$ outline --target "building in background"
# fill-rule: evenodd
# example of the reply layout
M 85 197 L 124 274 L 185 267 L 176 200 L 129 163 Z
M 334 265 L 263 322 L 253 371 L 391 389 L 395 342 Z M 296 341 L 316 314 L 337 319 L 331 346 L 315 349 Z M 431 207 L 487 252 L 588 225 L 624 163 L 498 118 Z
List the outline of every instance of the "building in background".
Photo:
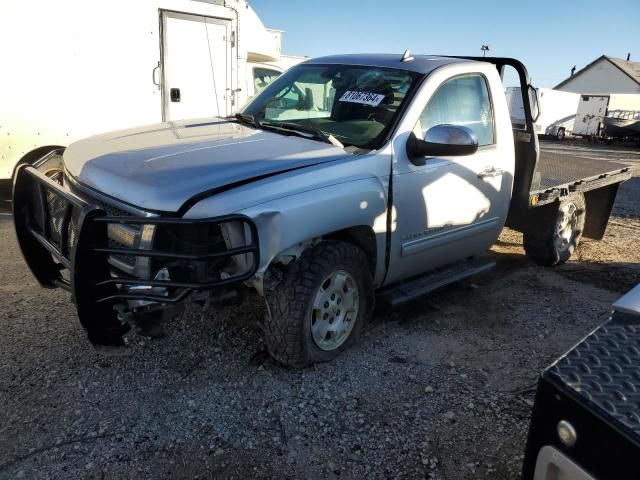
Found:
M 554 87 L 557 90 L 582 94 L 640 94 L 640 63 L 603 55 Z

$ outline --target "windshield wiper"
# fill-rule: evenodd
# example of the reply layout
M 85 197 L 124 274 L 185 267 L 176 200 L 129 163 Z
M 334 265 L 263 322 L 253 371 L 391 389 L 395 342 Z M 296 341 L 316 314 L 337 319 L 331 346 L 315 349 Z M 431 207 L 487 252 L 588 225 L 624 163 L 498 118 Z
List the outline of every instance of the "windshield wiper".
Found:
M 328 135 L 321 130 L 313 127 L 290 122 L 267 122 L 261 122 L 261 126 L 269 128 L 298 133 L 307 134 L 326 143 L 331 144 L 340 148 L 344 148 L 344 145 L 332 135 Z
M 257 118 L 254 115 L 241 113 L 236 113 L 236 114 L 226 118 L 232 120 L 237 120 L 242 123 L 247 124 L 257 129 L 261 129 L 261 124 Z

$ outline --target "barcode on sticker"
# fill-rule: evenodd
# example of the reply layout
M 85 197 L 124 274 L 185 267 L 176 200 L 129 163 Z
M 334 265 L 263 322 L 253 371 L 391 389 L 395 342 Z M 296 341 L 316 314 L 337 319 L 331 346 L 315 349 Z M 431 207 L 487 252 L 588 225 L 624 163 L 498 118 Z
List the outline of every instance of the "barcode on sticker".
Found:
M 346 91 L 339 100 L 342 102 L 355 103 L 368 105 L 373 106 L 378 106 L 384 99 L 386 95 L 372 93 L 368 92 L 354 91 Z

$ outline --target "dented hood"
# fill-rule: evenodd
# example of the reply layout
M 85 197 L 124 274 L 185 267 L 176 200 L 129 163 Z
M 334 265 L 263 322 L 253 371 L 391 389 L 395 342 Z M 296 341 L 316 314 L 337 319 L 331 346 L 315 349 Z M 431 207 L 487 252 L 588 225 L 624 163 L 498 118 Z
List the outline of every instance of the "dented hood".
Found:
M 348 155 L 345 151 L 332 145 L 296 136 L 286 136 L 267 131 L 257 130 L 218 118 L 193 121 L 170 122 L 94 136 L 72 144 L 64 152 L 64 162 L 68 173 L 81 183 L 117 199 L 144 209 L 176 212 L 188 200 L 198 194 L 257 178 L 340 159 Z

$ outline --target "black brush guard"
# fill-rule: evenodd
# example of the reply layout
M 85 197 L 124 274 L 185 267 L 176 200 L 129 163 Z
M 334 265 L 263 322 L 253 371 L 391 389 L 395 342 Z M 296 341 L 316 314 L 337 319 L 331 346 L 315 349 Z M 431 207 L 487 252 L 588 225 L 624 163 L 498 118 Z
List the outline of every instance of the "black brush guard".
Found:
M 22 165 L 16 172 L 13 195 L 14 223 L 19 244 L 28 266 L 40 284 L 47 289 L 59 287 L 71 292 L 81 324 L 86 329 L 91 342 L 100 345 L 123 345 L 122 337 L 130 327 L 119 320 L 113 305 L 131 300 L 139 300 L 169 304 L 178 303 L 194 292 L 238 285 L 252 277 L 259 263 L 259 251 L 257 231 L 254 223 L 244 215 L 233 215 L 204 219 L 188 219 L 172 217 L 130 217 L 110 216 L 98 206 L 81 198 L 50 179 L 32 166 Z M 250 233 L 250 242 L 241 247 L 200 255 L 151 249 L 113 248 L 109 246 L 107 230 L 109 224 L 192 226 L 211 224 L 219 225 L 239 221 Z M 208 261 L 249 254 L 251 258 L 248 268 L 240 274 L 207 282 L 190 282 L 141 279 L 118 275 L 114 277 L 107 258 L 111 255 L 126 255 L 192 262 Z M 168 296 L 127 291 L 122 286 L 166 287 Z

